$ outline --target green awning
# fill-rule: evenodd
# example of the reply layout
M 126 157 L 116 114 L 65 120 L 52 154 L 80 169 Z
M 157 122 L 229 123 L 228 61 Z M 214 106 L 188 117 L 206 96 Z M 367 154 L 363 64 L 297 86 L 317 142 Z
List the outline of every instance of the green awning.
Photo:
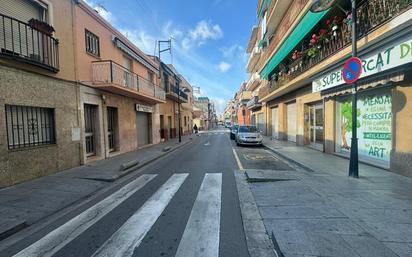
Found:
M 270 59 L 260 73 L 260 78 L 267 78 L 268 76 L 279 64 L 296 46 L 324 16 L 329 10 L 323 12 L 315 13 L 308 11 L 298 24 L 293 30 L 274 55 Z
M 260 18 L 262 15 L 262 11 L 264 8 L 266 4 L 267 8 L 266 9 L 270 6 L 271 0 L 262 0 L 262 4 L 261 4 L 258 16 Z

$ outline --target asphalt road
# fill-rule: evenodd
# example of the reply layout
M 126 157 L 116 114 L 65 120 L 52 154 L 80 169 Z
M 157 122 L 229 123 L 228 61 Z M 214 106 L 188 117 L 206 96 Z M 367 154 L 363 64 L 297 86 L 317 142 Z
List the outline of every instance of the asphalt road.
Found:
M 109 256 L 134 256 L 145 257 L 166 256 L 249 257 L 242 223 L 239 203 L 233 171 L 241 168 L 270 169 L 288 169 L 287 165 L 277 159 L 262 147 L 237 147 L 229 138 L 229 134 L 220 130 L 195 135 L 191 143 L 148 166 L 101 196 L 30 235 L 29 234 L 0 254 L 0 256 Z

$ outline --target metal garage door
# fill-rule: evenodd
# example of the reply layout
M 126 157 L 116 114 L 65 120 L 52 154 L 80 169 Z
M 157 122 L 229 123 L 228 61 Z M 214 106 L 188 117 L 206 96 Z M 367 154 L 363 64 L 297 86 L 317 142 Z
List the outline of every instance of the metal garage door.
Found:
M 296 116 L 296 103 L 290 103 L 292 104 L 287 104 L 287 133 L 288 141 L 296 142 L 296 125 L 297 121 Z
M 149 119 L 151 116 L 151 114 L 150 113 L 142 112 L 137 112 L 137 125 L 138 143 L 138 147 L 146 145 L 150 143 L 150 133 L 149 135 L 150 128 L 150 124 Z
M 278 139 L 278 108 L 273 108 L 272 110 L 271 108 L 272 114 L 272 122 L 271 126 L 272 130 L 272 138 Z

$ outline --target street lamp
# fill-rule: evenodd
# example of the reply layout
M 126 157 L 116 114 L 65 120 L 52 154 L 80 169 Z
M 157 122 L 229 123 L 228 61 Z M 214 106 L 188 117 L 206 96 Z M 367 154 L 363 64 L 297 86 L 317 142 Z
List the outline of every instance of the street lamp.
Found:
M 359 177 L 358 149 L 357 126 L 357 85 L 355 81 L 352 85 L 352 127 L 351 150 L 350 155 L 349 176 L 357 178 Z M 351 0 L 352 29 L 352 57 L 357 57 L 357 30 L 356 25 L 357 21 L 356 8 L 356 0 Z M 310 10 L 313 12 L 321 12 L 326 10 L 330 8 L 336 4 L 337 0 L 313 0 Z

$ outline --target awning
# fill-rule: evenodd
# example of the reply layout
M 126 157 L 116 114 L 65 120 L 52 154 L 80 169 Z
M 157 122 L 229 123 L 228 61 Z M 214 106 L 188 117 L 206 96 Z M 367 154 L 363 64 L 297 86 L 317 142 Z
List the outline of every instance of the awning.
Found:
M 277 51 L 271 58 L 260 73 L 261 78 L 267 78 L 268 76 L 279 64 L 296 46 L 313 28 L 324 16 L 329 10 L 323 11 L 325 12 L 314 13 L 308 10 L 305 15 L 293 30 Z
M 258 17 L 261 17 L 264 11 L 266 11 L 270 5 L 271 1 L 272 0 L 262 0 L 262 2 L 259 12 Z
M 404 72 L 399 71 L 401 72 L 396 72 L 394 73 L 381 76 L 370 79 L 367 79 L 360 82 L 358 82 L 357 87 L 358 91 L 361 91 L 373 88 L 390 85 L 390 84 L 403 81 L 404 79 Z M 341 95 L 350 94 L 352 91 L 352 86 L 347 84 L 344 85 L 339 87 L 335 87 L 329 90 L 327 90 L 323 92 L 321 92 L 322 98 L 329 98 Z
M 113 36 L 113 41 L 115 45 L 130 56 L 137 61 L 153 72 L 157 75 L 158 75 L 159 70 L 147 61 L 145 59 L 124 43 L 117 37 L 115 36 Z

